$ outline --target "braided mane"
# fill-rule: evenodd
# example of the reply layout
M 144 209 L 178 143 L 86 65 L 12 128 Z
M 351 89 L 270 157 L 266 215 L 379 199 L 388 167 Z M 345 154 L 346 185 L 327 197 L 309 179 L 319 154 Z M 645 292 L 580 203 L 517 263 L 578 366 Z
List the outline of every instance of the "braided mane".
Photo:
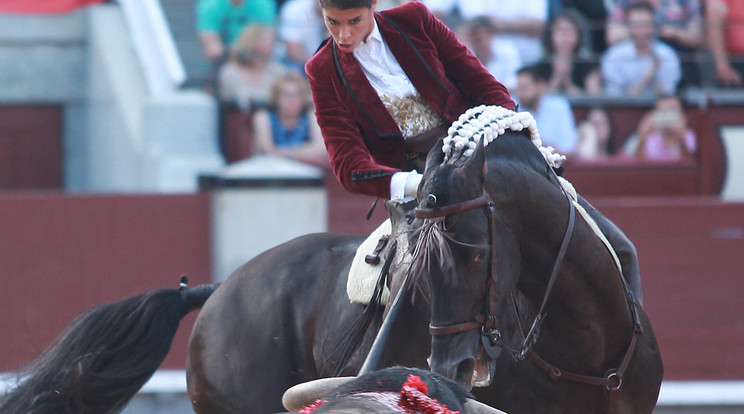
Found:
M 444 163 L 452 163 L 469 158 L 473 153 L 478 143 L 482 140 L 486 146 L 495 139 L 504 134 L 508 130 L 517 131 L 528 130 L 532 142 L 539 150 L 550 166 L 558 169 L 566 158 L 563 154 L 558 154 L 552 146 L 544 146 L 540 137 L 534 117 L 528 112 L 517 112 L 498 106 L 481 105 L 469 109 L 458 118 L 448 129 L 448 136 L 443 139 L 442 150 L 445 154 Z

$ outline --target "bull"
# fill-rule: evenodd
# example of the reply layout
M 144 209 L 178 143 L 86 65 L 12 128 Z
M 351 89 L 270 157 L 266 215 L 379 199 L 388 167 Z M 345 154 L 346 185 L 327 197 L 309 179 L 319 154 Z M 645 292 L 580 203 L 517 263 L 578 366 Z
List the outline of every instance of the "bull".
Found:
M 414 368 L 393 367 L 355 377 L 325 378 L 296 385 L 285 392 L 282 401 L 285 408 L 290 412 L 298 412 L 303 414 L 342 413 L 348 414 L 407 413 L 434 414 L 506 414 L 501 411 L 476 401 L 472 395 L 454 382 L 437 373 Z

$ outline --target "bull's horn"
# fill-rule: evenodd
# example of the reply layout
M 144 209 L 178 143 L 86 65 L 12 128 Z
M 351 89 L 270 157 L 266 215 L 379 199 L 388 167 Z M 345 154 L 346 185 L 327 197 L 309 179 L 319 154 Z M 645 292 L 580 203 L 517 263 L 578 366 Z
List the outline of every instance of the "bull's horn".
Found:
M 340 377 L 324 378 L 298 384 L 285 391 L 282 398 L 282 404 L 288 411 L 293 412 L 299 411 L 303 407 L 313 403 L 318 399 L 326 395 L 334 389 L 356 378 L 352 376 L 347 377 Z
M 465 412 L 469 414 L 507 414 L 502 411 L 489 406 L 473 399 L 467 399 L 465 403 Z

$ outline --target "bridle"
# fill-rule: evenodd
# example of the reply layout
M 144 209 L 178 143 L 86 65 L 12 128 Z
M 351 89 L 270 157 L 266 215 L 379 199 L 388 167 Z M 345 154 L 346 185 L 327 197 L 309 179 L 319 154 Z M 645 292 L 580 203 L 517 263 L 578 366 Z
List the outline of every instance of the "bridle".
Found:
M 434 336 L 453 334 L 481 328 L 483 334 L 492 337 L 501 337 L 498 328 L 499 322 L 495 315 L 497 310 L 496 291 L 496 278 L 492 271 L 492 266 L 488 266 L 487 277 L 487 290 L 485 312 L 475 317 L 474 320 L 453 325 L 441 326 L 430 325 L 430 333 Z M 418 208 L 414 210 L 415 217 L 429 219 L 441 218 L 456 215 L 482 207 L 484 212 L 489 219 L 488 263 L 493 263 L 494 250 L 493 246 L 494 236 L 493 232 L 495 228 L 493 221 L 495 217 L 494 205 L 488 193 L 484 191 L 481 196 L 460 203 L 438 208 Z
M 487 293 L 484 297 L 485 304 L 483 312 L 470 321 L 444 326 L 430 324 L 429 330 L 432 336 L 450 335 L 480 328 L 482 336 L 493 346 L 497 346 L 510 352 L 514 360 L 522 360 L 527 357 L 548 373 L 553 380 L 563 379 L 591 385 L 603 386 L 609 392 L 621 389 L 623 376 L 633 354 L 638 338 L 643 332 L 638 313 L 636 300 L 620 272 L 620 277 L 633 320 L 634 328 L 632 339 L 618 368 L 608 370 L 603 377 L 591 376 L 573 373 L 558 368 L 544 360 L 533 348 L 538 338 L 541 324 L 545 317 L 544 310 L 563 260 L 574 229 L 576 209 L 570 196 L 561 184 L 561 188 L 569 203 L 569 217 L 566 231 L 554 263 L 551 275 L 539 310 L 527 334 L 523 333 L 513 294 L 511 297 L 521 341 L 519 349 L 511 349 L 504 343 L 499 327 L 499 321 L 496 315 L 497 310 L 496 287 L 497 276 L 493 271 L 495 255 L 493 246 L 496 239 L 495 228 L 495 209 L 490 197 L 485 191 L 481 196 L 455 204 L 436 208 L 416 208 L 414 213 L 417 218 L 430 219 L 444 218 L 476 209 L 481 207 L 489 220 L 489 245 L 487 279 Z
M 488 219 L 489 229 L 487 279 L 484 312 L 476 316 L 473 320 L 456 324 L 441 326 L 430 324 L 429 331 L 432 336 L 438 336 L 454 334 L 480 328 L 483 336 L 487 338 L 492 346 L 496 345 L 509 351 L 515 359 L 523 359 L 531 349 L 538 339 L 540 325 L 543 319 L 543 311 L 569 243 L 573 230 L 573 224 L 575 220 L 575 212 L 572 204 L 570 212 L 569 224 L 556 260 L 541 307 L 527 335 L 523 335 L 521 347 L 517 350 L 509 348 L 502 340 L 502 335 L 499 329 L 500 322 L 496 315 L 498 306 L 496 290 L 497 275 L 493 272 L 494 254 L 493 244 L 495 239 L 495 207 L 488 193 L 484 191 L 482 195 L 476 198 L 459 203 L 439 208 L 415 208 L 414 215 L 419 218 L 430 219 L 441 218 L 463 213 L 481 207 Z

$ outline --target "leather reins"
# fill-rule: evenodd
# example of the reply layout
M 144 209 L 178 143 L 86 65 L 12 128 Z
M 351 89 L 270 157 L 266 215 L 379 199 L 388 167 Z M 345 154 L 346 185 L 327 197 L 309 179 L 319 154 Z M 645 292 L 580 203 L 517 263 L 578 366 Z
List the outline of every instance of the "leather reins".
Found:
M 487 273 L 487 289 L 488 293 L 485 297 L 485 311 L 470 321 L 451 325 L 441 326 L 430 324 L 430 335 L 435 336 L 454 334 L 480 328 L 483 336 L 487 337 L 491 343 L 509 351 L 515 359 L 521 360 L 528 356 L 537 366 L 546 371 L 553 380 L 564 379 L 590 385 L 604 386 L 610 392 L 619 390 L 622 385 L 623 375 L 632 357 L 638 338 L 643 332 L 637 309 L 637 302 L 620 272 L 620 277 L 633 320 L 634 328 L 632 339 L 618 368 L 608 370 L 603 377 L 591 376 L 573 373 L 560 369 L 544 360 L 533 348 L 538 338 L 541 325 L 545 317 L 544 310 L 572 236 L 575 222 L 575 208 L 572 198 L 559 183 L 569 203 L 569 218 L 566 231 L 562 240 L 540 308 L 526 336 L 523 332 L 513 295 L 511 297 L 522 343 L 519 350 L 509 348 L 503 341 L 499 328 L 499 321 L 496 315 L 497 308 L 496 293 L 496 276 L 493 271 L 495 232 L 495 209 L 490 197 L 485 191 L 481 196 L 460 203 L 438 208 L 415 208 L 415 217 L 427 219 L 440 218 L 460 214 L 483 206 L 489 222 L 489 264 Z

